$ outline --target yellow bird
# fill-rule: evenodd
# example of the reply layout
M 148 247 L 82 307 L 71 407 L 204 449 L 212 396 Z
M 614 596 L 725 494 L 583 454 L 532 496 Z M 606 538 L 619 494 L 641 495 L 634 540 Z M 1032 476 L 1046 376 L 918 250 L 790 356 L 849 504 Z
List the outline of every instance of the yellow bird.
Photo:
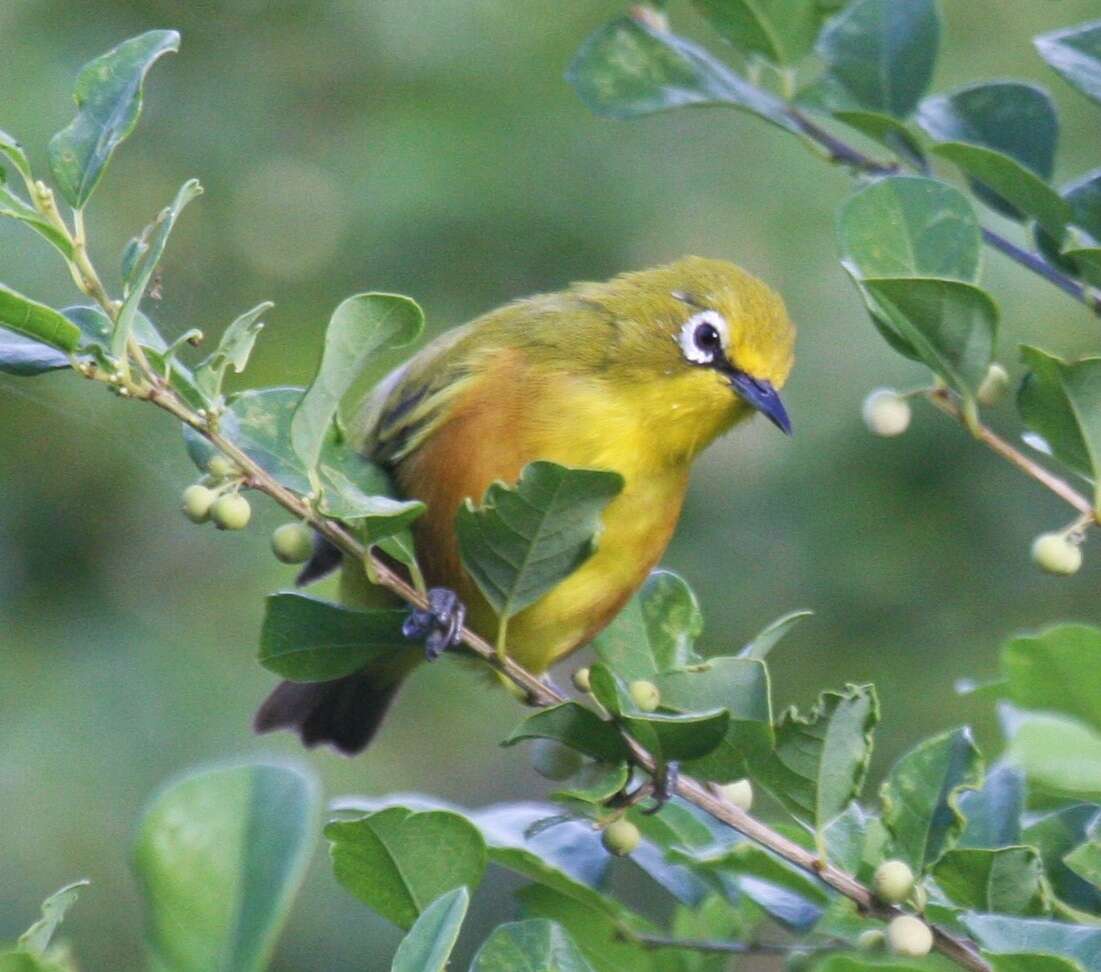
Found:
M 416 554 L 430 585 L 452 589 L 469 609 L 469 625 L 492 641 L 496 628 L 495 614 L 461 566 L 454 526 L 456 510 L 467 497 L 479 501 L 492 482 L 514 483 L 525 465 L 540 458 L 571 467 L 612 470 L 624 477 L 623 491 L 605 508 L 597 551 L 579 569 L 509 621 L 509 653 L 523 666 L 538 674 L 594 637 L 637 591 L 665 550 L 678 520 L 692 462 L 705 447 L 739 421 L 758 411 L 787 433 L 790 423 L 777 391 L 787 379 L 793 360 L 794 329 L 781 298 L 764 283 L 729 262 L 688 256 L 670 264 L 515 302 L 438 337 L 370 392 L 352 427 L 364 454 L 389 469 L 402 495 L 427 503 L 427 513 L 413 525 Z M 410 663 L 370 668 L 330 683 L 281 683 L 255 717 L 257 731 L 294 727 L 308 746 L 327 743 L 348 754 L 362 750 L 375 732 L 399 683 L 420 658 L 410 651 Z M 345 563 L 341 590 L 348 603 L 371 603 L 361 564 Z

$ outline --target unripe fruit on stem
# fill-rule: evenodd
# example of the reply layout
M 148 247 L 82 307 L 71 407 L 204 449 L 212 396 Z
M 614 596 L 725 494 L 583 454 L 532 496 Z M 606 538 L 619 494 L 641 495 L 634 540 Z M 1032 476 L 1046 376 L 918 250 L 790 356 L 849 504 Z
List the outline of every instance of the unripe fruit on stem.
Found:
M 195 523 L 202 523 L 209 519 L 211 508 L 218 495 L 213 491 L 199 484 L 193 484 L 185 489 L 181 499 L 183 512 L 188 519 Z
M 531 763 L 537 773 L 547 779 L 557 781 L 565 780 L 576 773 L 582 766 L 582 756 L 574 750 L 549 739 L 536 739 L 531 747 Z
M 636 706 L 644 712 L 654 712 L 660 704 L 660 694 L 658 688 L 651 682 L 643 680 L 639 680 L 629 683 L 629 693 Z
M 873 878 L 873 886 L 876 896 L 882 901 L 889 904 L 898 904 L 906 900 L 914 889 L 914 876 L 910 867 L 904 862 L 900 860 L 890 860 L 882 862 L 876 869 Z
M 871 952 L 876 951 L 884 947 L 886 939 L 885 933 L 879 929 L 867 929 L 859 935 L 856 942 L 858 949 L 867 952 Z
M 1010 379 L 1006 369 L 997 363 L 992 363 L 989 368 L 976 394 L 979 404 L 989 407 L 999 404 L 1005 397 L 1009 389 Z
M 271 541 L 273 553 L 278 560 L 287 564 L 297 564 L 306 562 L 313 554 L 313 532 L 303 524 L 295 522 L 283 524 L 273 532 Z
M 862 415 L 867 429 L 875 435 L 883 437 L 892 437 L 900 435 L 908 428 L 911 418 L 911 408 L 908 402 L 895 391 L 888 388 L 880 388 L 873 391 L 865 398 L 862 408 Z
M 930 953 L 933 943 L 933 935 L 928 925 L 913 915 L 901 915 L 891 920 L 887 927 L 886 936 L 889 948 L 894 954 L 907 957 L 921 957 Z
M 208 462 L 207 469 L 211 476 L 217 480 L 223 480 L 235 475 L 239 474 L 240 471 L 236 465 L 226 457 L 220 454 L 215 454 Z
M 575 687 L 580 691 L 585 692 L 589 692 L 591 688 L 590 681 L 590 673 L 588 667 L 583 667 L 576 670 L 572 676 L 572 681 Z
M 602 844 L 608 852 L 617 856 L 626 856 L 636 849 L 641 839 L 641 835 L 637 827 L 629 821 L 621 818 L 612 822 L 602 831 Z
M 210 510 L 210 517 L 218 528 L 224 530 L 237 530 L 242 529 L 248 524 L 251 514 L 251 508 L 247 500 L 238 494 L 232 493 L 221 496 L 215 501 Z
M 1069 539 L 1064 533 L 1051 532 L 1038 535 L 1033 542 L 1031 549 L 1031 558 L 1035 564 L 1048 573 L 1063 576 L 1074 575 L 1082 565 L 1082 553 L 1080 547 Z
M 751 809 L 753 801 L 753 790 L 751 782 L 747 779 L 741 779 L 721 786 L 723 798 L 745 812 Z

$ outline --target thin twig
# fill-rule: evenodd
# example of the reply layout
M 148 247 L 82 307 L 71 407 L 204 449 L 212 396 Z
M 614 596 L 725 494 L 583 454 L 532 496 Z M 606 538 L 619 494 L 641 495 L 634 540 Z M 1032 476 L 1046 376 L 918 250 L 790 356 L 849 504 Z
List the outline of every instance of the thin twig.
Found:
M 1031 478 L 1040 483 L 1083 515 L 1096 522 L 1101 522 L 1091 502 L 1066 482 L 1015 448 L 979 421 L 973 430 L 977 439 L 997 454 L 1011 463 Z M 957 401 L 944 389 L 936 389 L 925 394 L 929 401 L 941 411 L 964 424 L 964 415 Z
M 828 945 L 821 948 L 797 944 L 742 942 L 711 939 L 678 938 L 633 932 L 629 929 L 620 929 L 618 934 L 621 939 L 651 950 L 664 949 L 672 949 L 710 953 L 753 955 L 751 954 L 780 954 L 822 952 L 833 950 L 836 946 Z
M 1022 248 L 995 231 L 983 226 L 980 231 L 986 243 L 1084 305 L 1095 315 L 1101 316 L 1101 298 L 1091 288 L 1067 275 L 1052 265 L 1038 253 Z M 881 162 L 862 152 L 816 123 L 796 107 L 790 106 L 787 112 L 788 117 L 807 137 L 827 151 L 830 161 L 849 167 L 867 175 L 880 176 L 896 174 L 901 170 L 898 164 Z

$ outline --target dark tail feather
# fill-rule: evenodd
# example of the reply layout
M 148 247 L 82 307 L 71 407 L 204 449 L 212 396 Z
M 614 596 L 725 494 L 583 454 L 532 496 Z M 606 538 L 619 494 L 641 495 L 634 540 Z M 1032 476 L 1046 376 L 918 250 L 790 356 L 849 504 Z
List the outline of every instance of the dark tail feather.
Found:
M 341 565 L 343 555 L 339 549 L 319 534 L 314 533 L 313 552 L 310 558 L 300 571 L 296 578 L 296 586 L 306 586 L 324 577 L 336 569 Z
M 345 755 L 355 755 L 366 747 L 378 729 L 400 683 L 391 677 L 379 679 L 377 672 L 366 670 L 335 680 L 317 683 L 297 683 L 284 680 L 261 705 L 254 719 L 254 728 L 259 734 L 281 729 L 292 729 L 298 732 L 305 746 L 310 748 L 327 743 Z

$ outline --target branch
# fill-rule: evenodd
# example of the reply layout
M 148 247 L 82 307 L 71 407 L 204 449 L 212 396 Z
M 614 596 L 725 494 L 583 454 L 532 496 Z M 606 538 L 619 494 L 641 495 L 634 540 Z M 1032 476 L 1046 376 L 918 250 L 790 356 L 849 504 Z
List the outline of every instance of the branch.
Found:
M 427 600 L 404 577 L 376 556 L 341 524 L 322 516 L 306 501 L 280 484 L 236 445 L 208 426 L 207 422 L 182 403 L 170 388 L 153 387 L 134 397 L 143 397 L 196 430 L 243 470 L 247 486 L 266 494 L 294 516 L 306 522 L 347 555 L 370 565 L 380 585 L 392 591 L 413 607 L 427 608 Z M 854 877 L 826 862 L 712 793 L 692 778 L 682 776 L 674 789 L 677 795 L 855 901 L 863 911 L 888 918 L 904 913 L 899 909 L 880 906 L 870 891 Z M 568 699 L 505 655 L 500 655 L 492 644 L 466 626 L 461 630 L 461 641 L 483 661 L 525 692 L 531 705 L 541 707 L 559 704 Z M 935 947 L 970 972 L 992 972 L 971 944 L 934 927 Z M 655 758 L 630 738 L 626 739 L 635 763 L 652 776 L 659 769 Z
M 1091 502 L 1066 482 L 1029 457 L 1012 446 L 981 422 L 976 422 L 973 431 L 978 440 L 1063 500 L 1091 522 L 1101 522 Z M 966 426 L 966 421 L 962 410 L 959 405 L 944 388 L 929 391 L 926 396 L 931 403 L 942 412 L 956 419 Z
M 1039 254 L 1018 246 L 995 231 L 984 226 L 980 228 L 985 242 L 1085 306 L 1094 315 L 1101 316 L 1101 298 L 1091 288 L 1067 275 L 1049 263 Z M 827 151 L 829 160 L 868 175 L 879 176 L 898 174 L 900 168 L 897 163 L 883 163 L 862 152 L 817 124 L 796 107 L 790 106 L 787 115 L 808 138 Z

